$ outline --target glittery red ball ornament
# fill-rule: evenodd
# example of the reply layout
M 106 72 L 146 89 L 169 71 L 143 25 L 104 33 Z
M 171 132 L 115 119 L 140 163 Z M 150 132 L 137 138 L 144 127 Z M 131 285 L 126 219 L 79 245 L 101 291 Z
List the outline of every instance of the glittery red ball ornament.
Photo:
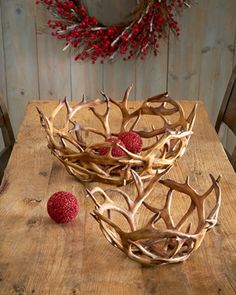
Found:
M 125 153 L 121 148 L 117 146 L 113 146 L 112 148 L 112 152 L 111 153 L 113 157 L 120 157 L 125 155 Z M 125 146 L 121 140 L 115 137 L 111 137 L 107 139 L 106 142 L 110 142 L 117 143 L 122 146 L 125 147 Z M 98 150 L 98 151 L 100 155 L 106 155 L 109 151 L 110 147 L 103 147 Z
M 61 191 L 53 194 L 49 199 L 47 203 L 47 210 L 50 217 L 57 223 L 67 223 L 71 221 L 77 216 L 79 209 L 79 205 L 77 200 L 76 197 L 69 192 L 65 192 Z
M 130 132 L 124 132 L 119 135 L 119 139 L 122 141 L 128 151 L 129 151 L 136 154 L 140 153 L 142 149 L 142 141 L 141 137 L 137 133 L 133 131 L 128 131 Z

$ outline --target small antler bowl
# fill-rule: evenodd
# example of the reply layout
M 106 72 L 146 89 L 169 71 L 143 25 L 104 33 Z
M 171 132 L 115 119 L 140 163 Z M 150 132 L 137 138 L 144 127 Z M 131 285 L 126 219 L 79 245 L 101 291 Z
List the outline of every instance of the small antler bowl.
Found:
M 143 264 L 154 265 L 180 262 L 185 260 L 189 257 L 191 253 L 197 250 L 201 244 L 207 231 L 211 229 L 217 222 L 218 215 L 221 202 L 221 193 L 219 184 L 220 176 L 217 180 L 210 174 L 212 184 L 205 193 L 200 194 L 190 186 L 188 177 L 185 183 L 179 183 L 171 179 L 159 180 L 164 173 L 158 174 L 144 187 L 142 180 L 137 173 L 132 171 L 136 189 L 134 195 L 130 196 L 122 190 L 117 189 L 110 189 L 105 191 L 98 187 L 91 190 L 87 190 L 88 194 L 95 204 L 95 209 L 91 214 L 99 224 L 101 230 L 108 241 L 114 246 L 122 251 L 130 258 Z M 157 181 L 157 188 L 164 187 L 166 190 L 166 194 L 160 193 L 153 198 L 151 203 L 150 198 L 153 187 Z M 176 199 L 179 199 L 179 207 L 176 207 Z M 164 202 L 160 205 L 161 197 Z
M 135 170 L 143 180 L 152 178 L 157 171 L 161 172 L 172 166 L 175 160 L 183 155 L 187 146 L 191 134 L 196 112 L 196 104 L 187 118 L 185 117 L 183 109 L 179 103 L 172 99 L 165 93 L 151 97 L 141 102 L 139 107 L 135 108 L 130 108 L 128 104 L 128 99 L 132 86 L 126 90 L 124 97 L 120 102 L 115 100 L 102 93 L 104 99 L 87 101 L 83 97 L 82 101 L 76 104 L 70 104 L 66 99 L 58 104 L 50 116 L 47 116 L 38 109 L 41 123 L 46 132 L 48 141 L 48 146 L 51 151 L 64 165 L 69 173 L 73 175 L 81 181 L 86 182 L 96 181 L 106 183 L 118 185 L 124 185 L 132 181 L 131 169 Z M 109 142 L 109 137 L 116 137 L 120 134 L 129 131 L 135 131 L 141 138 L 143 142 L 143 149 L 138 155 L 128 150 L 118 142 Z M 115 145 L 123 151 L 123 155 L 119 157 L 113 155 L 112 150 Z M 105 148 L 109 151 L 103 156 L 98 152 L 100 148 Z M 87 112 L 91 112 L 87 116 L 87 121 L 82 121 L 83 115 Z M 60 114 L 64 111 L 65 115 L 63 118 Z M 152 123 L 148 127 L 147 122 Z M 60 126 L 56 125 L 59 120 Z

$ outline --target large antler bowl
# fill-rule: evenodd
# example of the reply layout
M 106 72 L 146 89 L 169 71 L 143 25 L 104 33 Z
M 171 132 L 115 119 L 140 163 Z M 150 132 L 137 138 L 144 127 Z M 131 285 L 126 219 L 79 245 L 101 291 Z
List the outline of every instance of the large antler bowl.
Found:
M 218 184 L 220 177 L 216 180 L 210 174 L 212 184 L 207 191 L 201 194 L 191 187 L 188 178 L 185 183 L 178 183 L 170 179 L 164 180 L 159 180 L 163 173 L 157 175 L 144 187 L 143 183 L 137 173 L 133 171 L 133 176 L 136 188 L 136 193 L 131 196 L 119 189 L 110 189 L 105 191 L 98 187 L 91 190 L 87 190 L 89 196 L 95 204 L 95 210 L 91 213 L 98 223 L 106 239 L 114 246 L 122 251 L 130 258 L 143 264 L 151 265 L 157 264 L 176 263 L 186 260 L 201 244 L 205 236 L 206 232 L 216 224 L 221 201 L 221 196 L 220 189 Z M 157 186 L 159 193 L 151 198 L 150 194 L 153 190 L 153 186 L 159 179 Z M 167 193 L 160 190 L 160 187 L 165 188 Z
M 150 178 L 154 176 L 157 170 L 160 172 L 173 165 L 174 161 L 179 157 L 183 155 L 191 135 L 196 111 L 196 105 L 187 118 L 185 117 L 184 112 L 180 104 L 169 97 L 166 93 L 149 98 L 140 103 L 140 107 L 130 108 L 127 101 L 132 85 L 127 90 L 122 101 L 113 100 L 103 93 L 104 100 L 97 99 L 90 101 L 83 100 L 76 105 L 69 103 L 66 99 L 59 104 L 49 117 L 38 110 L 40 115 L 41 123 L 47 133 L 48 145 L 52 152 L 65 166 L 69 173 L 75 176 L 80 180 L 86 182 L 96 181 L 118 185 L 124 185 L 132 180 L 131 173 L 132 168 L 138 173 L 142 180 Z M 134 154 L 118 143 L 110 142 L 108 139 L 127 131 L 134 131 L 142 138 L 143 144 L 143 150 L 138 154 Z M 123 155 L 119 157 L 112 155 L 112 149 L 116 146 L 123 151 Z M 105 155 L 100 153 L 101 148 L 109 150 Z M 64 110 L 64 117 L 60 116 Z M 87 112 L 87 119 L 83 121 Z

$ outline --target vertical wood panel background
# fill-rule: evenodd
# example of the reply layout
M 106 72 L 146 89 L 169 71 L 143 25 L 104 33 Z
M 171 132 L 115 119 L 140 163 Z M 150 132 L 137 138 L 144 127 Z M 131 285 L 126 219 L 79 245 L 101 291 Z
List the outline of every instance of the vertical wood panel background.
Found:
M 84 93 L 88 98 L 98 96 L 100 90 L 105 90 L 111 97 L 120 98 L 129 84 L 134 83 L 134 88 L 131 95 L 131 99 L 139 99 L 168 90 L 171 96 L 175 98 L 196 99 L 204 101 L 213 124 L 214 124 L 233 66 L 236 62 L 235 50 L 236 38 L 236 0 L 197 0 L 191 9 L 185 11 L 179 19 L 181 30 L 180 38 L 176 39 L 172 36 L 161 44 L 159 57 L 149 56 L 143 61 L 138 60 L 126 62 L 119 60 L 112 64 L 107 63 L 93 65 L 89 62 L 73 62 L 73 52 L 62 52 L 63 42 L 51 37 L 46 23 L 49 16 L 42 7 L 36 6 L 34 0 L 0 0 L 0 91 L 6 100 L 15 133 L 17 131 L 23 115 L 27 101 L 33 99 L 60 99 L 67 95 L 70 99 L 80 99 Z M 113 15 L 106 9 L 111 0 L 83 0 L 89 7 L 91 13 L 95 14 L 98 18 Z M 128 1 L 118 0 L 114 1 L 118 19 L 130 11 L 136 0 Z M 229 144 L 231 137 L 226 129 L 223 136 Z M 107 18 L 108 22 L 115 19 Z
M 9 1 L 1 1 L 2 34 L 4 50 L 5 71 L 6 83 L 6 97 L 14 131 L 16 132 L 22 119 L 27 101 L 34 97 L 39 99 L 39 86 L 37 56 L 35 21 L 35 8 L 34 1 L 27 1 L 11 0 Z

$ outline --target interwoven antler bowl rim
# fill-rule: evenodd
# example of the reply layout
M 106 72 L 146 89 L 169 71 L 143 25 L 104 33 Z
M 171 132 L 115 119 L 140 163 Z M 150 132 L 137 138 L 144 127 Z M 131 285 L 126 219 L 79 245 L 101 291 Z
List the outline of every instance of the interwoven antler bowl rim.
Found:
M 185 183 L 179 183 L 171 179 L 159 180 L 164 173 L 158 174 L 145 186 L 137 173 L 133 171 L 133 176 L 136 188 L 136 195 L 130 196 L 124 191 L 117 188 L 113 189 L 104 190 L 99 187 L 95 187 L 91 191 L 87 190 L 89 196 L 95 204 L 95 208 L 91 214 L 99 224 L 101 230 L 108 241 L 115 247 L 121 250 L 131 259 L 146 265 L 155 265 L 181 262 L 187 259 L 191 254 L 199 248 L 205 236 L 206 232 L 216 225 L 221 201 L 221 193 L 219 185 L 220 177 L 216 179 L 210 174 L 212 184 L 205 193 L 200 194 L 193 188 L 189 185 L 189 178 L 186 179 Z M 171 214 L 172 208 L 173 196 L 176 192 L 180 193 L 190 198 L 190 203 L 188 208 L 179 221 L 175 223 Z M 154 205 L 150 205 L 148 201 L 150 195 L 156 182 L 158 186 L 164 185 L 168 190 L 164 205 L 161 209 Z M 149 210 L 151 215 L 145 225 L 140 226 L 139 221 L 141 216 L 137 216 L 142 206 Z M 124 230 L 122 220 L 119 224 L 114 219 L 114 213 L 122 215 L 126 220 L 130 230 Z M 206 210 L 205 201 L 213 193 L 214 203 L 210 208 L 210 212 Z M 114 193 L 118 194 L 125 202 L 126 206 L 121 207 L 114 195 Z M 196 210 L 197 219 L 194 225 L 189 219 Z M 162 220 L 165 224 L 165 228 L 159 225 Z M 99 201 L 102 197 L 103 201 Z
M 172 166 L 175 160 L 183 155 L 191 135 L 196 113 L 196 104 L 193 108 L 189 115 L 186 118 L 182 107 L 179 103 L 171 98 L 165 93 L 145 99 L 137 109 L 133 110 L 129 109 L 128 100 L 132 85 L 126 90 L 124 97 L 121 101 L 117 101 L 109 97 L 102 91 L 103 100 L 98 99 L 86 101 L 84 97 L 77 105 L 73 106 L 66 99 L 60 102 L 50 115 L 46 116 L 43 112 L 38 109 L 41 123 L 46 132 L 48 141 L 48 147 L 52 152 L 63 164 L 69 173 L 73 175 L 82 182 L 99 182 L 112 184 L 122 186 L 132 181 L 131 169 L 135 170 L 143 180 L 152 178 L 157 171 L 161 172 Z M 143 140 L 149 139 L 153 139 L 153 143 L 144 147 L 139 154 L 135 154 L 129 151 L 118 143 L 106 142 L 109 137 L 116 136 L 125 131 L 134 131 L 140 135 Z M 93 116 L 100 121 L 101 126 L 97 128 L 85 126 L 74 120 L 74 115 L 86 109 L 90 110 Z M 163 121 L 162 126 L 153 126 L 150 131 L 136 129 L 143 116 L 155 116 Z M 122 116 L 120 129 L 119 133 L 115 133 L 111 128 L 110 107 L 118 108 Z M 62 128 L 57 127 L 55 122 L 59 112 L 64 109 L 66 110 L 66 117 Z M 84 132 L 90 136 L 96 135 L 101 137 L 100 141 L 92 144 L 88 144 L 85 137 L 81 134 Z M 115 144 L 124 151 L 125 155 L 119 158 L 112 155 L 112 148 Z M 98 150 L 103 147 L 107 147 L 109 151 L 106 155 L 99 155 Z M 99 113 L 98 109 L 100 105 L 106 106 L 106 110 L 103 114 Z M 176 119 L 171 120 L 172 117 Z

